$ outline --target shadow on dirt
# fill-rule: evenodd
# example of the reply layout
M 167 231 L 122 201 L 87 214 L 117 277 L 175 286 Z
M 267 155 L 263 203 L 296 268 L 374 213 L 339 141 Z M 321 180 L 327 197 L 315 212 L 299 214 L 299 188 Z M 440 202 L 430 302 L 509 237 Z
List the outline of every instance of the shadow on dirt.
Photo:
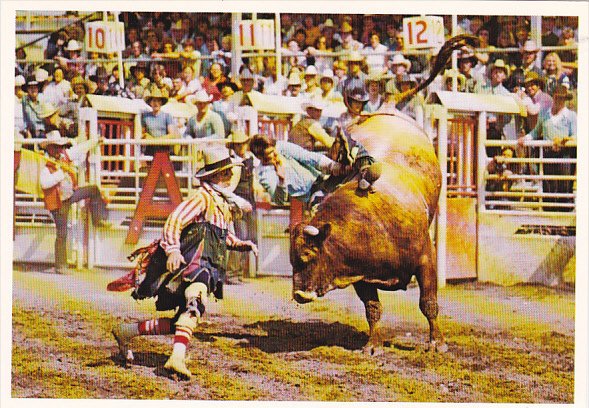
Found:
M 255 347 L 267 353 L 273 353 L 303 351 L 307 351 L 320 346 L 338 346 L 348 350 L 359 350 L 368 342 L 367 334 L 360 332 L 355 327 L 339 323 L 327 323 L 320 321 L 294 322 L 287 320 L 270 320 L 257 322 L 252 324 L 243 326 L 246 330 L 254 329 L 258 331 L 264 331 L 268 335 L 255 335 L 243 333 L 226 331 L 203 333 L 195 333 L 195 337 L 202 341 L 214 341 L 213 337 L 224 337 L 244 340 L 241 347 Z

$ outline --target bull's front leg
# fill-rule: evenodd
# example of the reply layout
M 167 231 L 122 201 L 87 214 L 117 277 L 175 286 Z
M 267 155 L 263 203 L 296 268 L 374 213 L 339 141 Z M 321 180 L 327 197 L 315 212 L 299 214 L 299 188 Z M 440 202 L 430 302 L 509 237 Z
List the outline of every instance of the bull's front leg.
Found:
M 428 242 L 426 253 L 420 259 L 420 263 L 416 272 L 416 276 L 420 289 L 420 298 L 419 303 L 420 309 L 428 321 L 430 330 L 429 341 L 430 350 L 442 352 L 446 352 L 448 348 L 438 324 L 437 319 L 439 310 L 437 298 L 437 277 L 435 261 L 433 257 L 433 252 L 431 242 Z
M 367 344 L 363 347 L 363 351 L 368 354 L 373 355 L 377 352 L 377 350 L 382 348 L 382 342 L 380 338 L 380 332 L 378 328 L 378 324 L 380 320 L 382 312 L 382 305 L 379 299 L 377 289 L 375 285 L 360 281 L 353 284 L 355 291 L 364 304 L 365 306 L 366 317 L 369 325 L 369 339 Z

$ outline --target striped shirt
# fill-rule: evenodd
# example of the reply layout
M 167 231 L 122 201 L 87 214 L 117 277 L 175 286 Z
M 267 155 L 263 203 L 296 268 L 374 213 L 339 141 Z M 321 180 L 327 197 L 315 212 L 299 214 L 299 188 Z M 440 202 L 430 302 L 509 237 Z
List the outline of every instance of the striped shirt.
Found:
M 238 246 L 244 242 L 235 236 L 230 229 L 232 217 L 229 205 L 222 195 L 215 191 L 210 185 L 204 183 L 196 191 L 193 196 L 181 203 L 168 217 L 164 226 L 162 239 L 160 244 L 168 256 L 172 251 L 180 251 L 180 238 L 182 230 L 189 224 L 195 222 L 207 222 L 220 228 L 228 231 L 226 242 L 229 249 Z

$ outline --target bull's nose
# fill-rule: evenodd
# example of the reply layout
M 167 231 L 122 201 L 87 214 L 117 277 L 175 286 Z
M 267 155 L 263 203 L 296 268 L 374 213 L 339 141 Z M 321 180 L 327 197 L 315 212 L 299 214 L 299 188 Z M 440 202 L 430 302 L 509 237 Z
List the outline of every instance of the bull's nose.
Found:
M 296 302 L 301 304 L 308 303 L 315 300 L 317 296 L 316 292 L 307 292 L 300 290 L 298 290 L 294 292 L 294 298 Z

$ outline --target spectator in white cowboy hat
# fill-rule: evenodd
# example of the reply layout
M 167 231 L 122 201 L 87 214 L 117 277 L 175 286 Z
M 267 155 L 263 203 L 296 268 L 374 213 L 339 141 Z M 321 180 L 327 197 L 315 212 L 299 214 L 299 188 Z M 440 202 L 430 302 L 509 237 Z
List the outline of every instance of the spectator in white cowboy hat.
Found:
M 488 74 L 489 78 L 484 82 L 479 82 L 475 89 L 475 93 L 496 95 L 511 96 L 511 94 L 503 84 L 510 75 L 510 69 L 503 60 L 499 59 L 488 66 Z M 490 113 L 487 116 L 487 139 L 494 140 L 506 139 L 513 140 L 517 137 L 515 129 L 515 124 L 510 115 L 505 115 Z M 500 148 L 495 147 L 489 147 L 486 149 L 488 157 L 494 157 L 501 154 Z
M 304 75 L 304 80 L 303 95 L 308 97 L 319 96 L 321 92 L 318 82 L 318 72 L 317 68 L 313 65 L 309 65 L 305 70 Z
M 43 120 L 39 117 L 37 112 L 44 101 L 43 95 L 39 93 L 39 84 L 34 77 L 29 77 L 23 87 L 26 92 L 26 95 L 24 95 L 21 102 L 23 114 L 26 136 L 35 138 L 44 137 L 45 131 L 45 126 Z
M 321 89 L 321 94 L 320 96 L 323 101 L 327 103 L 336 102 L 343 102 L 343 97 L 341 93 L 335 89 L 335 78 L 333 70 L 327 68 L 322 72 L 319 80 L 319 84 Z
M 49 72 L 46 70 L 42 68 L 37 68 L 34 72 L 35 79 L 39 84 L 39 93 L 44 95 L 44 93 L 50 79 Z
M 161 238 L 150 245 L 135 251 L 132 256 L 138 257 L 137 268 L 140 276 L 145 275 L 145 279 L 133 290 L 132 297 L 138 299 L 157 297 L 155 304 L 157 311 L 175 310 L 174 318 L 161 318 L 117 325 L 112 332 L 118 344 L 121 357 L 130 363 L 134 359 L 129 344 L 135 336 L 174 334 L 173 351 L 164 366 L 170 373 L 189 380 L 193 374 L 186 364 L 186 350 L 194 332 L 205 314 L 208 297 L 212 294 L 218 299 L 223 299 L 223 283 L 226 273 L 227 250 L 259 253 L 256 244 L 249 240 L 243 241 L 231 231 L 232 216 L 231 205 L 236 195 L 227 191 L 233 175 L 233 168 L 242 164 L 231 161 L 227 147 L 204 149 L 204 167 L 194 175 L 200 182 L 193 195 L 178 206 L 167 218 Z M 128 275 L 108 284 L 108 289 L 118 291 L 127 290 L 135 286 L 132 278 Z
M 85 77 L 85 62 L 82 61 L 83 59 L 81 55 L 81 47 L 77 40 L 73 39 L 70 39 L 67 46 L 65 50 L 67 53 L 67 58 L 58 56 L 55 57 L 55 59 L 58 63 L 64 70 L 65 77 L 69 80 L 76 76 L 80 76 Z
M 363 49 L 364 45 L 359 41 L 353 38 L 353 28 L 348 21 L 344 21 L 340 29 L 341 44 L 335 47 L 335 52 L 343 52 L 358 51 Z
M 287 87 L 285 91 L 285 96 L 295 97 L 297 98 L 303 96 L 301 95 L 302 83 L 301 78 L 299 72 L 296 70 L 294 70 L 290 73 L 287 84 Z
M 389 69 L 385 76 L 392 76 L 393 78 L 388 81 L 392 84 L 388 87 L 392 86 L 395 94 L 399 92 L 396 87 L 396 79 L 401 78 L 404 74 L 409 73 L 411 69 L 412 63 L 401 54 L 395 54 L 392 59 L 388 60 Z
M 377 33 L 373 33 L 370 37 L 370 44 L 362 50 L 362 54 L 366 55 L 366 63 L 368 67 L 368 74 L 382 74 L 387 70 L 386 61 L 388 60 L 388 56 L 386 54 L 388 50 L 386 46 L 380 43 L 380 38 Z
M 502 60 L 500 59 L 489 65 L 488 70 L 488 79 L 484 82 L 479 82 L 475 88 L 475 93 L 491 94 L 498 95 L 509 95 L 510 93 L 503 84 L 506 81 L 510 74 L 510 67 Z
M 110 223 L 106 222 L 107 214 L 106 206 L 96 185 L 78 186 L 77 181 L 77 167 L 84 162 L 88 151 L 98 145 L 101 139 L 90 139 L 71 147 L 71 139 L 62 137 L 57 129 L 47 133 L 46 138 L 40 145 L 41 149 L 45 149 L 51 159 L 41 171 L 40 178 L 40 183 L 44 193 L 45 208 L 50 211 L 56 226 L 55 253 L 55 266 L 49 271 L 60 274 L 67 272 L 67 251 L 68 217 L 71 204 L 86 199 L 90 200 L 89 208 L 94 227 L 110 227 Z
M 217 138 L 225 138 L 225 131 L 222 118 L 219 114 L 211 109 L 210 106 L 213 99 L 212 95 L 208 95 L 205 90 L 199 90 L 190 101 L 197 107 L 197 114 L 189 119 L 185 130 L 184 137 L 201 138 L 213 136 Z
M 333 19 L 327 18 L 324 23 L 320 26 L 322 35 L 325 36 L 326 42 L 326 48 L 333 51 L 338 44 L 338 42 L 335 38 L 336 31 L 337 27 L 334 24 Z
M 396 104 L 396 108 L 401 112 L 416 120 L 419 123 L 423 123 L 423 114 L 424 98 L 419 92 L 412 97 Z M 417 85 L 417 82 L 407 72 L 400 78 L 396 78 L 396 86 L 400 93 L 406 92 Z
M 522 58 L 521 68 L 524 72 L 525 75 L 529 72 L 535 72 L 539 75 L 543 75 L 541 69 L 536 65 L 536 61 L 537 55 L 540 50 L 536 44 L 536 42 L 532 40 L 527 40 L 524 44 L 520 51 Z
M 355 51 L 351 51 L 346 59 L 348 68 L 347 77 L 344 81 L 342 90 L 346 88 L 348 83 L 354 81 L 358 81 L 365 82 L 368 76 L 362 70 L 363 64 L 365 63 L 365 59 L 359 52 Z
M 288 141 L 298 145 L 308 150 L 326 150 L 332 146 L 334 138 L 328 134 L 323 128 L 320 121 L 325 104 L 319 97 L 314 97 L 302 103 L 301 109 L 307 114 L 293 126 L 289 132 Z
M 72 120 L 66 117 L 62 117 L 59 113 L 59 108 L 52 104 L 44 102 L 40 106 L 38 110 L 38 115 L 44 122 L 46 134 L 47 133 L 54 130 L 58 130 L 61 136 L 69 138 L 74 138 L 78 137 L 78 125 Z
M 26 84 L 25 78 L 21 75 L 17 75 L 15 78 L 15 83 L 14 90 L 15 98 L 14 107 L 15 115 L 14 113 L 15 121 L 15 129 L 19 132 L 24 132 L 25 128 L 24 118 L 22 104 L 22 100 L 26 93 L 22 88 Z
M 364 111 L 368 113 L 376 112 L 380 107 L 383 104 L 384 100 L 382 89 L 382 77 L 380 74 L 372 73 L 366 80 L 366 87 L 369 98 L 364 107 Z
M 236 108 L 240 106 L 251 106 L 251 102 L 249 98 L 250 94 L 255 95 L 260 95 L 261 93 L 255 89 L 256 79 L 254 75 L 251 70 L 247 66 L 243 66 L 240 73 L 239 80 L 241 84 L 241 89 L 234 93 L 230 98 L 231 107 L 230 108 L 231 111 L 235 111 Z
M 168 97 L 158 88 L 154 88 L 151 92 L 147 92 L 144 97 L 145 102 L 151 107 L 151 112 L 143 112 L 141 116 L 142 137 L 147 139 L 170 138 L 175 138 L 179 136 L 177 127 L 173 117 L 168 113 L 161 110 L 162 106 L 168 102 Z M 170 146 L 145 146 L 145 155 L 152 155 L 159 150 L 170 151 Z
M 242 164 L 238 183 L 233 193 L 247 201 L 253 209 L 249 211 L 242 212 L 241 217 L 234 217 L 234 224 L 235 234 L 242 239 L 250 240 L 256 244 L 257 230 L 255 208 L 256 204 L 255 193 L 257 181 L 255 179 L 255 168 L 259 165 L 259 161 L 249 149 L 249 145 L 250 137 L 240 130 L 233 130 L 229 136 L 226 144 L 230 151 L 230 155 L 233 162 Z M 248 253 L 232 251 L 229 255 L 226 284 L 230 284 L 239 283 L 244 275 L 249 274 L 249 257 Z

